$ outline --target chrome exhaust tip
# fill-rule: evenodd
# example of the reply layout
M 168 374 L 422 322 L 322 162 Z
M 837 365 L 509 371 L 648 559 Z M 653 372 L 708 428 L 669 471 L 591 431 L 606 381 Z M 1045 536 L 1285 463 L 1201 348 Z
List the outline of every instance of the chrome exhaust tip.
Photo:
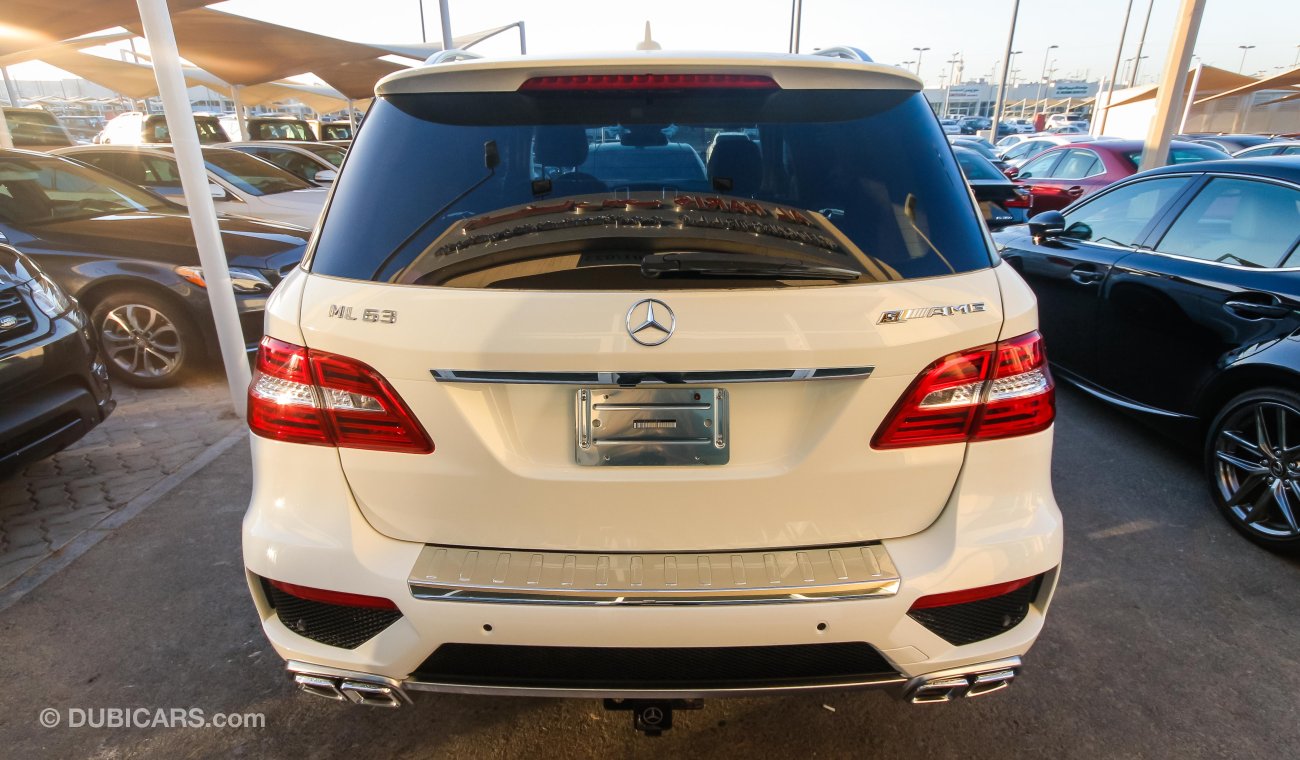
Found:
M 295 684 L 300 690 L 318 697 L 360 705 L 390 708 L 396 708 L 412 702 L 399 681 L 381 676 L 309 665 L 305 663 L 289 662 L 289 669 Z
M 952 701 L 956 699 L 982 696 L 1008 688 L 1017 675 L 1021 663 L 1019 657 L 968 668 L 957 669 L 928 674 L 911 680 L 905 688 L 903 697 L 915 704 L 930 704 Z

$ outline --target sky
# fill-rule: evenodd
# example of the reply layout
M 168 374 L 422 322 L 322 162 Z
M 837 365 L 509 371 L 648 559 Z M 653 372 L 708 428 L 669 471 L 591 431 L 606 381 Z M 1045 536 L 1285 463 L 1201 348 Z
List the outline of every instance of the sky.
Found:
M 741 50 L 785 52 L 789 37 L 791 0 L 698 0 L 669 3 L 634 3 L 588 0 L 449 0 L 453 33 L 464 33 L 525 20 L 529 53 L 544 54 L 633 49 L 650 20 L 655 38 L 666 50 Z M 964 81 L 989 77 L 1005 48 L 1014 0 L 803 0 L 801 50 L 844 44 L 860 47 L 880 63 L 897 64 L 917 59 L 916 47 L 931 48 L 921 53 L 921 76 L 933 87 L 950 74 L 955 53 L 964 61 Z M 1013 49 L 1024 52 L 1013 58 L 1019 81 L 1038 81 L 1046 63 L 1059 79 L 1096 79 L 1111 72 L 1127 0 L 1022 0 Z M 1296 65 L 1300 42 L 1300 0 L 1208 0 L 1195 52 L 1201 62 L 1234 71 L 1273 74 Z M 216 9 L 359 42 L 399 43 L 420 41 L 420 0 L 232 0 L 214 5 Z M 1180 0 L 1131 0 L 1133 8 L 1124 58 L 1133 57 L 1149 2 L 1152 10 L 1138 81 L 1156 77 L 1164 62 Z M 475 47 L 476 52 L 497 56 L 518 55 L 518 37 L 513 31 Z M 11 66 L 11 74 L 20 78 L 54 78 L 58 73 L 40 63 Z M 441 39 L 437 0 L 424 0 L 426 26 L 430 40 Z M 1241 45 L 1250 45 L 1243 70 Z

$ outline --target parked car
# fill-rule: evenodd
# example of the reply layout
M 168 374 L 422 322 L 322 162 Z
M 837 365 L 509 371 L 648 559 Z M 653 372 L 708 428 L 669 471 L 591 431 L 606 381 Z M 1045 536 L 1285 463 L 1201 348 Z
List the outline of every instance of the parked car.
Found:
M 960 117 L 960 121 L 962 128 L 962 134 L 967 135 L 976 135 L 978 131 L 990 129 L 993 121 L 988 117 L 972 116 L 966 117 Z
M 316 225 L 328 190 L 307 182 L 260 158 L 224 148 L 206 147 L 203 152 L 216 209 L 222 213 L 287 223 L 311 229 Z M 58 155 L 70 157 L 182 204 L 185 202 L 178 168 L 170 146 L 79 146 L 57 151 Z
M 341 167 L 347 152 L 347 147 L 338 145 L 333 142 L 292 142 L 294 147 L 311 152 L 330 163 L 336 170 Z
M 13 148 L 41 151 L 46 151 L 73 145 L 74 141 L 67 129 L 53 114 L 37 108 L 3 107 L 3 114 L 10 133 Z
M 317 137 L 306 120 L 288 116 L 254 116 L 245 118 L 247 134 L 242 134 L 237 117 L 231 113 L 221 117 L 220 124 L 230 141 L 288 140 L 293 141 L 317 141 Z
M 1300 141 L 1286 141 L 1280 140 L 1266 143 L 1238 151 L 1232 154 L 1234 158 L 1254 158 L 1277 155 L 1300 155 Z
M 1082 142 L 1093 142 L 1093 138 L 1087 135 L 1058 135 L 1046 133 L 1037 133 L 1026 139 L 1015 144 L 1001 152 L 1001 158 L 1009 164 L 1021 169 L 1025 163 L 1048 149 L 1058 146 Z
M 93 115 L 59 115 L 58 120 L 66 129 L 76 144 L 91 144 L 101 132 L 106 124 L 106 120 L 103 116 Z
M 1065 128 L 1074 128 L 1078 130 L 1078 133 L 1086 133 L 1090 125 L 1088 118 L 1081 114 L 1075 113 L 1055 113 L 1047 115 L 1045 123 L 1045 128 L 1052 131 L 1058 131 Z
M 1021 166 L 1015 181 L 1023 184 L 1033 195 L 1032 207 L 1034 212 L 1061 209 L 1073 202 L 1137 172 L 1145 143 L 1137 140 L 1110 140 L 1097 142 L 1082 142 L 1050 148 Z M 1169 151 L 1169 164 L 1183 164 L 1227 158 L 1227 154 L 1210 146 L 1172 140 Z
M 960 146 L 955 146 L 954 152 L 961 170 L 972 190 L 988 227 L 993 230 L 1013 224 L 1022 224 L 1026 221 L 1031 198 L 1028 190 L 1014 183 L 990 161 L 977 152 Z
M 31 257 L 61 287 L 85 307 L 112 376 L 135 385 L 154 387 L 175 383 L 189 368 L 217 355 L 215 330 L 190 223 L 183 208 L 147 191 L 70 159 L 22 151 L 0 151 L 0 232 L 11 245 Z M 273 287 L 302 259 L 308 232 L 303 228 L 228 217 L 219 221 L 246 340 L 255 346 L 262 333 L 263 306 Z
M 1064 210 L 1035 215 L 1027 228 L 1006 229 L 996 236 L 1004 258 L 1020 271 L 1038 295 L 1042 331 L 1052 346 L 1052 369 L 1094 396 L 1204 448 L 1205 469 L 1214 501 L 1230 523 L 1250 539 L 1272 550 L 1300 550 L 1300 473 L 1293 461 L 1300 421 L 1300 346 L 1292 337 L 1300 328 L 1300 254 L 1300 156 L 1168 166 L 1136 175 Z
M 330 122 L 320 122 L 318 125 L 318 136 L 320 140 L 349 141 L 353 140 L 354 132 L 352 125 L 347 121 L 334 121 Z
M 30 259 L 10 245 L 0 243 L 0 394 L 5 400 L 0 406 L 0 478 L 27 463 L 43 458 L 76 442 L 108 416 L 115 407 L 105 365 L 98 354 L 98 344 L 86 316 L 71 298 Z
M 975 152 L 983 157 L 996 168 L 999 173 L 1011 178 L 1015 177 L 1018 172 L 1017 168 L 1002 160 L 986 141 L 960 136 L 958 137 L 949 137 L 949 141 L 953 146 L 967 149 Z
M 1036 130 L 1033 119 L 1025 118 L 1016 118 L 1008 121 L 1008 124 L 1018 132 L 1024 134 L 1034 133 Z
M 656 698 L 889 683 L 914 702 L 987 694 L 1007 684 L 1042 626 L 1061 558 L 1061 523 L 1049 483 L 1054 399 L 1029 289 L 995 255 L 938 122 L 912 74 L 827 56 L 705 55 L 641 52 L 628 56 L 425 65 L 385 78 L 335 188 L 309 263 L 273 294 L 248 406 L 255 485 L 243 526 L 244 561 L 261 625 L 303 690 L 333 699 L 400 706 L 414 690 Z M 754 130 L 760 139 L 718 141 L 705 165 L 687 138 L 706 146 L 714 133 Z M 688 113 L 691 132 L 671 139 L 664 129 Z M 590 135 L 621 124 L 614 141 L 592 144 Z
M 145 114 L 141 112 L 127 112 L 118 115 L 107 123 L 97 139 L 100 144 L 129 146 L 147 144 L 167 144 L 171 142 L 169 129 L 164 114 Z M 216 117 L 209 115 L 194 114 L 194 120 L 200 143 L 207 145 L 224 143 L 228 140 Z
M 1253 134 L 1221 134 L 1217 135 L 1198 135 L 1189 137 L 1190 141 L 1200 144 L 1212 146 L 1230 154 L 1249 148 L 1272 142 L 1277 139 L 1269 136 Z
M 961 124 L 957 119 L 940 119 L 940 124 L 945 135 L 958 135 L 962 134 L 962 128 Z
M 1052 134 L 1063 135 L 1084 135 L 1088 134 L 1086 127 L 1075 125 L 1064 125 L 1049 127 L 1047 131 Z
M 312 145 L 314 143 L 272 142 L 238 142 L 226 144 L 224 147 L 254 156 L 269 162 L 306 181 L 318 186 L 329 186 L 337 177 L 337 165 L 313 151 L 298 146 Z M 324 146 L 332 150 L 339 150 L 333 146 Z

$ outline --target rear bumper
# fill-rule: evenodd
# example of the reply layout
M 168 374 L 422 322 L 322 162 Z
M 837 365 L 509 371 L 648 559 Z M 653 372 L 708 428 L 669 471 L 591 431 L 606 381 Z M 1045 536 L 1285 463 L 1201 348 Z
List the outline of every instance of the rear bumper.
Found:
M 254 599 L 266 633 L 278 653 L 302 673 L 344 672 L 337 682 L 362 675 L 411 689 L 475 693 L 522 693 L 551 696 L 688 696 L 880 686 L 913 693 L 929 674 L 998 672 L 1029 650 L 1040 631 L 1056 582 L 1062 547 L 1062 524 L 1048 480 L 1052 430 L 1029 436 L 970 445 L 960 479 L 939 519 L 919 534 L 882 541 L 901 579 L 896 593 L 866 598 L 742 604 L 672 605 L 533 604 L 417 598 L 408 584 L 425 545 L 391 539 L 375 532 L 352 501 L 333 450 L 253 439 L 254 459 L 258 466 L 252 501 L 244 523 L 244 558 Z M 596 681 L 584 687 L 512 684 L 466 676 L 452 682 L 425 677 L 421 666 L 444 644 L 532 647 L 637 649 L 798 646 L 860 642 L 877 651 L 886 666 L 856 679 L 833 675 L 729 688 L 713 684 L 674 683 L 671 688 L 612 686 Z M 257 577 L 311 587 L 386 598 L 396 603 L 402 616 L 352 649 L 330 646 L 300 635 L 280 621 Z M 1007 631 L 970 644 L 952 644 L 906 614 L 920 596 L 1004 583 L 1040 575 L 1044 578 L 1022 620 Z M 977 690 L 972 678 L 952 693 Z
M 98 359 L 94 345 L 84 330 L 84 318 L 68 315 L 51 321 L 49 334 L 0 359 L 0 391 L 4 396 L 4 403 L 0 405 L 0 473 L 54 453 L 77 441 L 106 418 L 115 407 L 104 366 Z

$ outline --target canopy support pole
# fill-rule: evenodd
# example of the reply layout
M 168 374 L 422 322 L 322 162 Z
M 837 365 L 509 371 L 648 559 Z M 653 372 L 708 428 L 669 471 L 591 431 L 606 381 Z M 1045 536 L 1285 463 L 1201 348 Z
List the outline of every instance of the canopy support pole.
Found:
M 1126 40 L 1127 30 L 1131 15 L 1133 0 L 1128 0 L 1123 25 L 1114 63 L 1110 77 L 1110 83 L 1106 90 L 1105 104 L 1100 109 L 1099 118 L 1093 118 L 1094 134 L 1099 136 L 1104 135 L 1105 126 L 1118 80 L 1124 44 Z
M 246 113 L 240 97 L 241 85 L 232 85 L 231 89 L 232 99 L 234 103 L 235 113 L 241 140 L 248 140 L 253 139 L 248 133 L 246 122 Z
M 517 24 L 519 33 L 520 55 L 526 55 L 526 42 L 525 25 L 524 21 L 519 21 Z
M 353 99 L 349 98 L 347 100 L 347 112 L 349 127 L 349 133 L 355 140 L 356 132 L 356 128 L 353 104 Z
M 1186 126 L 1190 116 L 1190 113 L 1195 102 L 1200 80 L 1203 72 L 1204 64 L 1199 63 L 1194 73 L 1190 90 L 1187 96 L 1187 100 L 1179 126 L 1178 134 L 1186 134 Z
M 1014 0 L 1013 11 L 1004 56 L 1002 62 L 1002 70 L 992 117 L 990 142 L 996 144 L 998 140 L 998 132 L 1003 112 L 1005 98 L 1015 32 L 1018 16 L 1020 0 Z
M 137 0 L 142 27 L 150 48 L 154 70 L 186 201 L 227 377 L 232 404 L 238 418 L 245 418 L 247 389 L 252 378 L 226 257 L 207 175 L 166 0 Z
M 439 0 L 439 4 L 443 51 L 453 49 L 453 42 L 449 10 L 449 0 Z
M 1188 70 L 1205 5 L 1205 0 L 1181 0 L 1173 36 L 1157 93 L 1155 112 L 1144 146 L 1140 170 L 1147 170 L 1166 165 L 1175 121 L 1183 111 L 1181 99 L 1187 83 Z
M 8 100 L 12 107 L 20 107 L 19 97 L 15 86 L 10 77 L 7 67 L 0 67 L 0 76 L 2 74 Z
M 2 109 L 0 109 L 0 148 L 9 149 L 13 148 L 12 138 Z

